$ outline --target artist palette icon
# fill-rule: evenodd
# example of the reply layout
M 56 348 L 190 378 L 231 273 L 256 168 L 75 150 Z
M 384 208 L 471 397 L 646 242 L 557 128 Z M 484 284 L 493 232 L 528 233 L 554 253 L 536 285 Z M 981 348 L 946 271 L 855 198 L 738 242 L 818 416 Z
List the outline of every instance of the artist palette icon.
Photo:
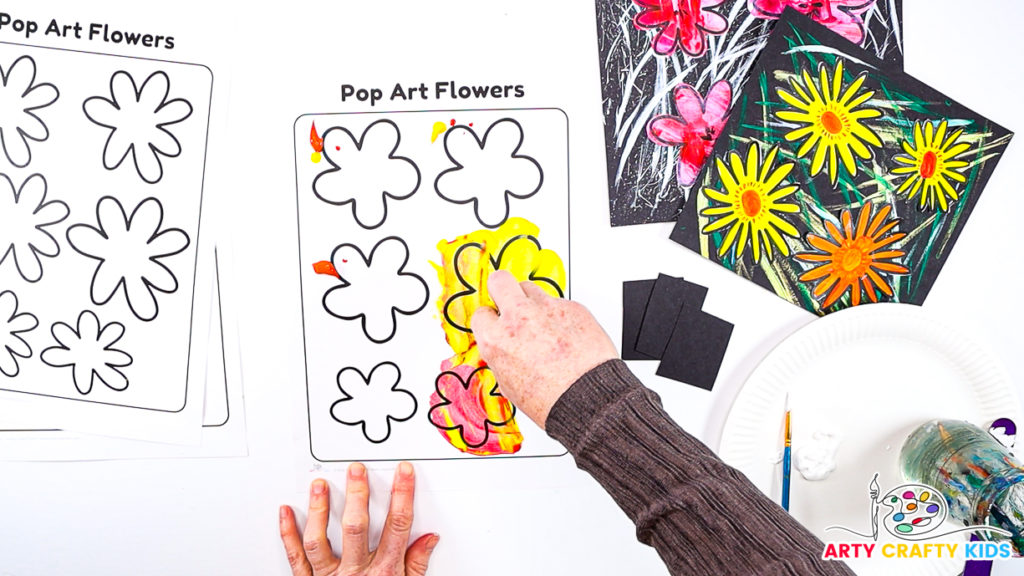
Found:
M 872 479 L 869 488 L 871 503 L 871 533 L 862 533 L 848 527 L 837 525 L 826 527 L 826 531 L 839 530 L 876 541 L 880 536 L 879 519 L 887 532 L 898 539 L 908 541 L 919 541 L 940 538 L 962 532 L 985 532 L 1006 537 L 1011 533 L 1001 528 L 982 524 L 976 525 L 967 525 L 942 532 L 937 532 L 949 516 L 949 503 L 941 493 L 933 487 L 922 484 L 911 483 L 899 485 L 881 496 L 877 472 Z
M 883 525 L 890 534 L 902 538 L 914 537 L 927 534 L 939 528 L 948 516 L 948 506 L 944 499 L 931 487 L 919 484 L 905 484 L 892 489 L 880 501 L 881 506 L 889 509 L 883 518 Z

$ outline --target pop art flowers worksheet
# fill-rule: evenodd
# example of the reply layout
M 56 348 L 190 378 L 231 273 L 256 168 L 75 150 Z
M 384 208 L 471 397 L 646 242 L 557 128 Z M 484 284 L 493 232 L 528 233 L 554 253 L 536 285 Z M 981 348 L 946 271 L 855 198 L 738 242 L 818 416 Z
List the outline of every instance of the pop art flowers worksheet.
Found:
M 0 390 L 21 393 L 81 414 L 100 406 L 174 414 L 186 407 L 199 217 L 202 198 L 212 74 L 203 66 L 25 46 L 0 43 L 0 274 Z

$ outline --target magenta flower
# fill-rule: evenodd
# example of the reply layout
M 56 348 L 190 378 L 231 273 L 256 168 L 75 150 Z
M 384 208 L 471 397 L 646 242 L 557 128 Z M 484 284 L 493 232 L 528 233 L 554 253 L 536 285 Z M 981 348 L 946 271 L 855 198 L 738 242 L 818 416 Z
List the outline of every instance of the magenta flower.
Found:
M 677 47 L 690 56 L 699 57 L 707 51 L 707 34 L 718 35 L 725 33 L 729 26 L 728 21 L 721 15 L 709 9 L 723 3 L 725 0 L 632 0 L 641 10 L 633 19 L 635 27 L 641 30 L 656 30 L 652 43 L 652 47 L 656 53 L 663 56 L 672 54 Z
M 677 169 L 677 178 L 680 185 L 689 186 L 694 184 L 706 160 L 712 152 L 716 141 L 727 121 L 732 97 L 732 88 L 729 82 L 723 80 L 712 85 L 705 100 L 693 87 L 686 84 L 679 84 L 674 91 L 674 98 L 678 116 L 662 115 L 651 119 L 647 126 L 648 137 L 658 145 L 680 147 Z
M 860 46 L 864 39 L 864 29 L 862 15 L 875 5 L 876 0 L 749 0 L 749 11 L 756 17 L 767 19 L 778 19 L 786 8 L 790 7 L 822 24 Z

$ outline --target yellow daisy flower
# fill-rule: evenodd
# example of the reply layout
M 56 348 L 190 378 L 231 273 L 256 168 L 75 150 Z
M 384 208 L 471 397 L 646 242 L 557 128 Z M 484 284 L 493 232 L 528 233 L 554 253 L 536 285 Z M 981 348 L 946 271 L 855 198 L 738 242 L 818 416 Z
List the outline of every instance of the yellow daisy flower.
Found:
M 820 66 L 820 78 L 818 84 L 805 69 L 802 74 L 803 82 L 791 79 L 790 84 L 796 95 L 781 88 L 777 89 L 778 97 L 797 110 L 782 110 L 775 114 L 780 120 L 804 125 L 787 133 L 785 139 L 791 142 L 803 140 L 796 157 L 803 158 L 813 150 L 811 176 L 821 173 L 828 160 L 830 181 L 835 186 L 838 180 L 838 168 L 840 158 L 850 176 L 856 175 L 857 168 L 853 153 L 865 160 L 872 158 L 872 152 L 865 144 L 880 148 L 882 144 L 877 134 L 861 121 L 882 116 L 878 109 L 860 106 L 873 97 L 874 91 L 859 92 L 866 78 L 866 73 L 860 75 L 843 91 L 843 60 L 838 60 L 831 78 L 824 63 Z
M 934 122 L 925 122 L 922 130 L 922 122 L 915 122 L 913 142 L 903 141 L 902 145 L 906 154 L 900 154 L 894 157 L 894 161 L 902 165 L 892 169 L 891 173 L 898 176 L 908 175 L 896 192 L 901 194 L 909 191 L 908 200 L 912 200 L 920 194 L 919 209 L 934 208 L 936 203 L 942 211 L 947 210 L 949 205 L 947 198 L 953 201 L 958 200 L 958 194 L 950 180 L 962 183 L 966 183 L 966 177 L 959 172 L 970 164 L 966 161 L 955 159 L 968 151 L 971 145 L 965 143 L 957 143 L 964 130 L 958 130 L 947 136 L 948 121 L 943 120 L 936 130 Z
M 745 167 L 739 153 L 734 151 L 729 154 L 729 166 L 720 158 L 716 158 L 717 171 L 725 192 L 706 187 L 703 192 L 707 198 L 723 205 L 715 205 L 701 210 L 701 215 L 713 218 L 701 231 L 706 235 L 730 226 L 717 254 L 722 257 L 737 243 L 736 258 L 741 258 L 749 237 L 755 262 L 760 261 L 762 247 L 770 259 L 773 254 L 773 243 L 783 255 L 789 256 L 789 249 L 779 232 L 794 237 L 799 237 L 797 229 L 787 221 L 779 217 L 776 213 L 795 213 L 799 211 L 799 205 L 781 202 L 782 199 L 795 193 L 799 187 L 782 183 L 794 168 L 794 163 L 784 163 L 774 168 L 779 147 L 773 147 L 759 166 L 760 152 L 757 143 L 751 143 L 748 149 Z

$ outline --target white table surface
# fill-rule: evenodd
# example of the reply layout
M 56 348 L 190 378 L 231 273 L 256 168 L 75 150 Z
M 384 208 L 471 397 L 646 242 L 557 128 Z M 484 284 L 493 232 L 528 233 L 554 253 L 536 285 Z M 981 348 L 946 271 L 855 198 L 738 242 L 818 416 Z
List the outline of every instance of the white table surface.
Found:
M 593 2 L 585 1 L 463 2 L 324 2 L 268 11 L 247 3 L 215 8 L 196 2 L 139 9 L 135 3 L 107 2 L 62 11 L 25 0 L 8 9 L 41 19 L 68 14 L 87 22 L 98 12 L 124 27 L 174 31 L 181 47 L 171 58 L 203 62 L 198 44 L 234 49 L 228 127 L 236 144 L 221 162 L 223 189 L 214 191 L 234 207 L 235 283 L 246 289 L 223 296 L 243 316 L 240 325 L 250 455 L 239 459 L 0 464 L 0 576 L 75 574 L 285 575 L 289 571 L 277 537 L 277 505 L 304 506 L 305 495 L 296 489 L 311 477 L 295 465 L 294 453 L 305 445 L 293 432 L 294 403 L 303 399 L 302 347 L 298 297 L 291 121 L 302 112 L 358 110 L 337 100 L 341 82 L 388 86 L 399 80 L 525 83 L 528 96 L 508 107 L 557 106 L 570 114 L 574 297 L 590 307 L 616 340 L 621 323 L 620 281 L 674 273 L 710 287 L 705 309 L 737 324 L 719 382 L 712 394 L 656 377 L 653 364 L 633 365 L 644 382 L 660 393 L 669 412 L 685 428 L 714 445 L 733 396 L 760 359 L 784 337 L 814 317 L 669 241 L 669 223 L 611 230 L 608 223 Z M 656 553 L 635 542 L 633 527 L 606 494 L 568 458 L 533 461 L 421 463 L 415 532 L 442 531 L 431 574 L 664 574 Z M 1024 380 L 1024 338 L 1021 331 L 1021 232 L 1024 148 L 1016 141 L 1009 148 L 928 299 L 926 308 L 992 349 L 1018 383 Z M 1023 5 L 1012 0 L 905 0 L 906 70 L 1011 129 L 1024 129 Z M 371 504 L 379 531 L 391 469 L 382 466 L 370 472 L 378 490 Z M 372 41 L 378 32 L 388 35 L 392 44 Z M 1017 573 L 1003 565 L 996 574 Z

